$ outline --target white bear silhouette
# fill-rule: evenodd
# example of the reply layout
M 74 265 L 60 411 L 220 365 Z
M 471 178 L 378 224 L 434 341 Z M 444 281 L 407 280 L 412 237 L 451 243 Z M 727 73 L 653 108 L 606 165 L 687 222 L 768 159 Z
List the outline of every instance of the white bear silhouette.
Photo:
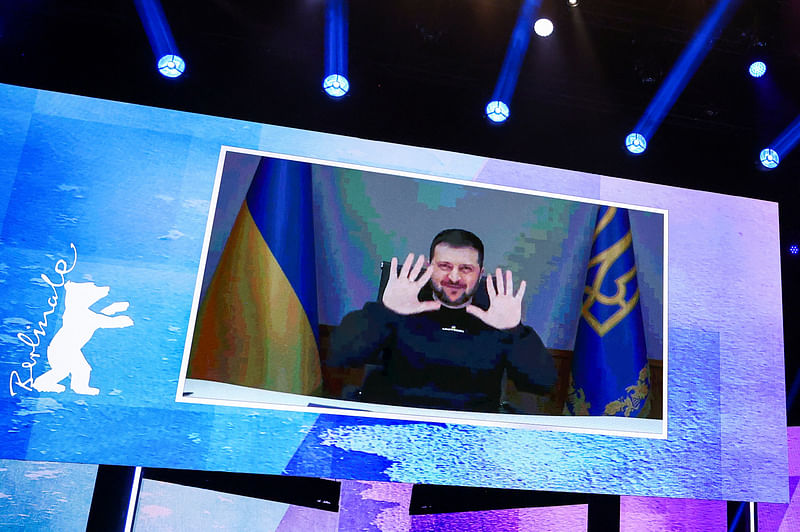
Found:
M 102 315 L 88 309 L 94 303 L 107 296 L 110 288 L 97 286 L 92 282 L 76 283 L 68 280 L 65 284 L 65 307 L 62 318 L 62 326 L 56 333 L 47 348 L 47 359 L 51 369 L 35 379 L 32 387 L 41 392 L 63 392 L 66 388 L 58 382 L 71 375 L 70 388 L 78 394 L 97 395 L 100 389 L 89 386 L 91 367 L 86 360 L 81 350 L 91 338 L 98 328 L 120 328 L 132 326 L 134 321 L 128 316 L 108 316 L 117 312 L 127 310 L 128 302 L 116 302 L 101 310 Z

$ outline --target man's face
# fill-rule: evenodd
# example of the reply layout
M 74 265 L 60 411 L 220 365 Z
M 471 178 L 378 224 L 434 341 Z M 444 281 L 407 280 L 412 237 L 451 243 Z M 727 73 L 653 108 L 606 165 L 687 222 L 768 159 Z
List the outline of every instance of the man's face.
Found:
M 477 250 L 471 247 L 453 247 L 444 243 L 439 243 L 434 249 L 431 265 L 433 272 L 430 280 L 436 297 L 443 305 L 454 308 L 462 307 L 469 303 L 477 287 L 482 270 L 478 262 L 479 255 Z

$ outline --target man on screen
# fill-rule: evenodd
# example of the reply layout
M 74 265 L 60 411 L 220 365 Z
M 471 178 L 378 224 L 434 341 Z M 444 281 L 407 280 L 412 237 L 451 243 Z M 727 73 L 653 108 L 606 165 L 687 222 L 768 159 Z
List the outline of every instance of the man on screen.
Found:
M 409 254 L 398 272 L 398 258 L 392 258 L 388 279 L 380 302 L 368 302 L 363 309 L 346 315 L 333 335 L 328 365 L 357 367 L 375 363 L 379 368 L 366 377 L 359 399 L 366 402 L 470 411 L 501 412 L 502 379 L 504 370 L 520 391 L 546 394 L 555 382 L 557 376 L 553 360 L 535 331 L 521 323 L 525 280 L 520 283 L 518 291 L 514 294 L 512 272 L 497 268 L 495 279 L 487 275 L 484 289 L 482 283 L 484 247 L 480 239 L 471 232 L 459 229 L 448 229 L 438 234 L 430 246 L 430 265 L 423 270 L 426 258 Z

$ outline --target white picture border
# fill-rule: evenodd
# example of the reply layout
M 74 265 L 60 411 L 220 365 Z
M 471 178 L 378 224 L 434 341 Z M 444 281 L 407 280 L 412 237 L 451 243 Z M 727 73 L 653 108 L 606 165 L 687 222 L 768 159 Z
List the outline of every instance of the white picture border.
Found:
M 222 145 L 220 152 L 198 271 L 176 395 L 176 402 L 273 410 L 278 410 L 439 423 L 449 423 L 496 427 L 501 427 L 661 439 L 667 439 L 668 413 L 668 241 L 668 210 L 640 205 L 635 205 L 507 186 L 476 182 L 466 179 L 448 178 L 413 172 L 258 150 Z M 662 419 L 658 420 L 609 416 L 562 416 L 464 412 L 364 403 L 258 389 L 229 384 L 191 379 L 186 377 L 202 287 L 225 161 L 228 153 L 236 153 L 294 161 L 472 187 L 656 213 L 663 215 L 663 269 L 662 356 L 663 386 Z

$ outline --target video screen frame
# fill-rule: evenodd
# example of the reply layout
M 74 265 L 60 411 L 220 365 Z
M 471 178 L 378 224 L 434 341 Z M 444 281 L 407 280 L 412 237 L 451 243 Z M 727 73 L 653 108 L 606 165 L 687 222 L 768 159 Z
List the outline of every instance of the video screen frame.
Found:
M 667 439 L 668 345 L 668 211 L 664 209 L 604 201 L 581 197 L 471 181 L 342 162 L 227 146 L 222 146 L 213 191 L 182 363 L 176 400 L 181 402 L 307 412 L 374 418 L 550 430 L 663 439 Z M 228 227 L 236 213 L 222 212 L 220 201 L 225 198 L 228 211 L 237 206 L 237 201 L 230 201 L 229 183 L 223 182 L 228 154 L 277 159 L 334 168 L 346 171 L 368 172 L 392 178 L 459 187 L 484 193 L 507 193 L 548 200 L 575 202 L 583 205 L 617 207 L 637 212 L 661 215 L 662 242 L 661 249 L 661 324 L 662 388 L 656 423 L 643 424 L 641 419 L 609 416 L 573 416 L 512 413 L 482 413 L 359 402 L 316 395 L 297 394 L 270 390 L 258 390 L 233 384 L 227 385 L 205 381 L 198 387 L 198 381 L 186 378 L 199 306 L 212 274 L 209 255 L 213 237 L 219 238 L 220 218 L 226 218 Z M 249 183 L 239 183 L 238 198 L 242 197 Z

